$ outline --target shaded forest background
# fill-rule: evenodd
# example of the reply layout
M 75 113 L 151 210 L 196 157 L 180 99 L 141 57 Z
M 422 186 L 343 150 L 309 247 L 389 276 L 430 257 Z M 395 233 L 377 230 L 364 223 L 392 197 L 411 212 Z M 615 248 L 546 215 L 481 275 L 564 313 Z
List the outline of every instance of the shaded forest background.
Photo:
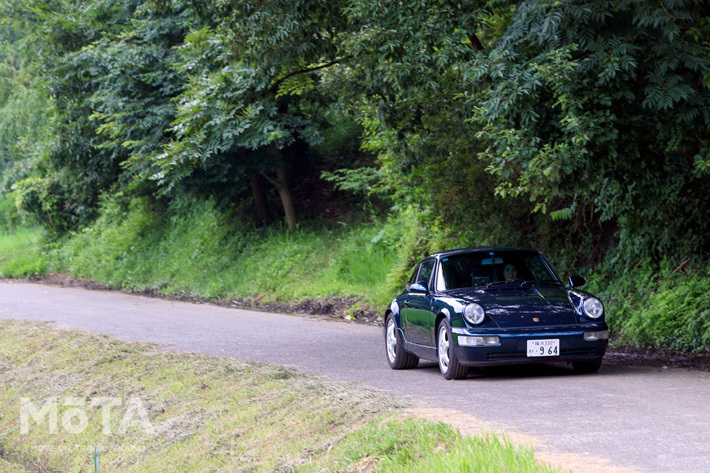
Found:
M 606 299 L 611 327 L 622 340 L 640 345 L 706 351 L 710 343 L 710 205 L 710 1 L 565 1 L 545 2 L 477 1 L 267 0 L 263 1 L 5 0 L 0 8 L 0 159 L 3 223 L 8 229 L 38 225 L 42 232 L 24 234 L 40 252 L 3 267 L 4 275 L 27 275 L 59 270 L 125 287 L 153 287 L 160 291 L 198 293 L 213 297 L 302 297 L 320 295 L 365 296 L 365 302 L 380 303 L 393 295 L 417 258 L 445 248 L 488 245 L 533 247 L 544 251 L 562 273 L 584 273 L 591 289 Z M 307 259 L 320 269 L 303 269 Z

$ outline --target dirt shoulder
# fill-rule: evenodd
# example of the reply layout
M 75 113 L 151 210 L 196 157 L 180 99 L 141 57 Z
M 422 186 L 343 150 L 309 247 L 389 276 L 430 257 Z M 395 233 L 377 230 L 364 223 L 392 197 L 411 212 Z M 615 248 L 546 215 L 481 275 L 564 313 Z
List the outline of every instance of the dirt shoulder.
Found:
M 245 299 L 232 299 L 216 300 L 192 296 L 185 294 L 166 295 L 150 289 L 142 291 L 133 291 L 108 286 L 87 280 L 60 273 L 25 279 L 29 282 L 64 287 L 79 287 L 91 290 L 117 291 L 150 297 L 235 308 L 281 313 L 319 316 L 349 322 L 376 325 L 380 324 L 380 313 L 374 308 L 354 298 L 342 297 L 326 297 L 290 303 L 269 301 L 263 301 L 256 297 Z M 605 363 L 629 366 L 651 366 L 661 368 L 678 368 L 703 371 L 710 371 L 710 356 L 653 349 L 641 349 L 631 346 L 611 344 L 605 357 Z

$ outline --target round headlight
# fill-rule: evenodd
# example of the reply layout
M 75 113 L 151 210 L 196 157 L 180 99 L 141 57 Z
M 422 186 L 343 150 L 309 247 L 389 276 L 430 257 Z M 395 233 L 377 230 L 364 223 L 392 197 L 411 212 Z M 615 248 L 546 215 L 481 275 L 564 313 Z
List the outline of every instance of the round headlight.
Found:
M 593 297 L 589 297 L 584 300 L 583 307 L 584 312 L 588 317 L 596 319 L 600 318 L 604 312 L 604 307 L 602 303 L 599 299 Z
M 471 324 L 476 325 L 482 323 L 485 317 L 485 312 L 482 306 L 476 303 L 470 303 L 465 307 L 464 314 L 465 319 Z

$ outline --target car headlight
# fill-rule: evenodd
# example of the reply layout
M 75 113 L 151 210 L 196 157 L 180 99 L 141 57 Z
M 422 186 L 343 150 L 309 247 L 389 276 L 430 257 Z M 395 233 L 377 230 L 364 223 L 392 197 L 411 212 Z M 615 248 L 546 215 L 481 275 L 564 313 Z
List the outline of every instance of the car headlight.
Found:
M 583 305 L 584 314 L 591 318 L 596 319 L 600 318 L 604 312 L 604 308 L 603 303 L 598 299 L 593 297 L 589 297 L 584 300 Z
M 482 306 L 476 303 L 470 303 L 465 307 L 464 312 L 464 316 L 467 321 L 471 324 L 476 325 L 482 323 L 485 317 L 485 312 Z

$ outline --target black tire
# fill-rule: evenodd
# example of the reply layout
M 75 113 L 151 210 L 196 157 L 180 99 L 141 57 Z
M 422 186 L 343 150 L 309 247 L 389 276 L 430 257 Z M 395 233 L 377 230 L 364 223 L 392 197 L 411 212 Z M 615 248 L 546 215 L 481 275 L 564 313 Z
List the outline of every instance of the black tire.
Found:
M 579 373 L 593 373 L 597 372 L 600 368 L 602 364 L 602 358 L 600 358 L 590 361 L 580 361 L 572 362 L 574 369 Z
M 385 331 L 384 329 L 386 354 L 388 362 L 391 368 L 396 370 L 405 369 L 411 369 L 416 368 L 419 362 L 419 357 L 405 351 L 403 341 L 400 332 L 397 328 L 396 322 L 394 314 L 390 313 L 385 320 Z
M 467 377 L 468 373 L 468 368 L 460 364 L 456 355 L 450 325 L 447 319 L 443 319 L 437 328 L 437 356 L 441 373 L 444 378 L 448 380 L 459 379 L 463 379 Z

